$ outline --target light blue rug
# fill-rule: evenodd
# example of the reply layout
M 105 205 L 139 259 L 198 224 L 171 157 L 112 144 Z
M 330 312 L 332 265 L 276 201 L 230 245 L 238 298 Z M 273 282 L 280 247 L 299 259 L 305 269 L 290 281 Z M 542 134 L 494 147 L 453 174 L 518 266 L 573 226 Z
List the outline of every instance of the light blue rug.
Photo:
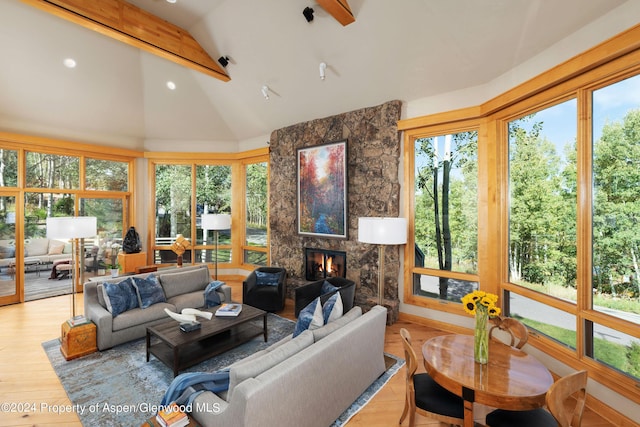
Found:
M 81 421 L 84 426 L 139 426 L 157 412 L 155 406 L 159 405 L 166 390 L 173 379 L 172 370 L 152 356 L 150 361 L 146 363 L 145 340 L 139 339 L 102 352 L 97 352 L 82 358 L 66 361 L 60 352 L 60 343 L 59 338 L 42 343 L 43 347 L 68 396 L 75 408 Z M 214 371 L 223 368 L 244 357 L 269 346 L 293 332 L 295 322 L 270 313 L 268 318 L 269 340 L 265 343 L 262 336 L 181 372 Z M 404 364 L 404 360 L 385 353 L 388 368 L 334 423 L 331 427 L 341 427 L 365 405 Z

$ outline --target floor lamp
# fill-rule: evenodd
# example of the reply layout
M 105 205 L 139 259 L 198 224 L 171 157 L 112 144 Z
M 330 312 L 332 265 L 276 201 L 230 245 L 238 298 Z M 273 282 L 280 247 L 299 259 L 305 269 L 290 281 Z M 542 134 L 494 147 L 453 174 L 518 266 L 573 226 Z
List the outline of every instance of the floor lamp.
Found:
M 51 239 L 71 240 L 72 244 L 72 304 L 72 319 L 76 320 L 76 290 L 82 286 L 82 279 L 81 275 L 84 264 L 84 238 L 93 237 L 97 235 L 97 217 L 48 217 L 46 221 L 47 237 Z
M 384 306 L 384 246 L 405 244 L 407 240 L 407 222 L 405 218 L 381 217 L 362 217 L 358 219 L 358 241 L 364 243 L 375 244 L 379 245 L 378 274 L 378 303 Z
M 215 238 L 215 280 L 218 280 L 218 243 L 219 231 L 230 229 L 231 225 L 231 215 L 227 214 L 203 214 L 201 218 L 201 227 L 203 230 L 203 234 L 205 237 L 208 230 L 213 230 Z

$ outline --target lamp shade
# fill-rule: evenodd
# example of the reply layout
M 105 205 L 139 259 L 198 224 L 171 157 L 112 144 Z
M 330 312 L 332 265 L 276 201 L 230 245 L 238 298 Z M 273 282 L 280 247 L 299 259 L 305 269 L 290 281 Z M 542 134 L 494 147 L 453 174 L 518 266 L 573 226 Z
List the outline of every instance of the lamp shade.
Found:
M 405 218 L 365 217 L 358 218 L 358 241 L 365 243 L 385 245 L 394 245 L 405 244 L 407 241 L 407 222 Z
M 93 237 L 97 235 L 97 217 L 86 217 L 80 216 L 78 217 L 49 217 L 46 219 L 47 237 L 54 239 L 62 239 L 85 238 Z
M 201 217 L 201 228 L 208 230 L 225 230 L 231 228 L 231 215 L 227 214 L 203 214 Z

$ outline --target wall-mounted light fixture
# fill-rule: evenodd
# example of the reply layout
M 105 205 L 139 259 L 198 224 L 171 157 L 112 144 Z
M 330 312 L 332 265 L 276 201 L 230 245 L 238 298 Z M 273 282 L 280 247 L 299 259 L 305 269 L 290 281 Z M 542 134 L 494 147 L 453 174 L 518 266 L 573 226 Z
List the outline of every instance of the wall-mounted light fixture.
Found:
M 63 60 L 63 64 L 66 65 L 64 66 L 71 69 L 76 67 L 77 65 L 76 61 L 72 58 L 67 58 Z
M 229 62 L 229 57 L 227 56 L 221 56 L 218 60 L 218 61 L 221 65 L 223 68 L 227 66 Z
M 268 86 L 264 85 L 261 89 L 261 92 L 265 99 L 268 100 L 269 98 L 269 90 Z
M 314 17 L 314 11 L 311 7 L 307 7 L 303 10 L 303 14 L 308 23 L 309 22 L 313 21 Z
M 325 73 L 327 66 L 328 65 L 324 62 L 321 62 L 319 65 L 319 72 L 320 78 L 321 80 L 325 80 Z

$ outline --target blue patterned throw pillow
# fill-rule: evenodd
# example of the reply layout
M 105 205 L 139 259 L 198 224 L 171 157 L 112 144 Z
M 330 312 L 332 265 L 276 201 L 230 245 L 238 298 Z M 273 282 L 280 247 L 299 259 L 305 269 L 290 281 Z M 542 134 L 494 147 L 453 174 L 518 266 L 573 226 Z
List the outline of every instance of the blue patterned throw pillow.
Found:
M 339 289 L 339 288 L 330 283 L 329 281 L 325 280 L 322 285 L 320 293 L 320 295 L 324 295 L 328 293 L 330 293 Z
M 103 283 L 103 290 L 105 302 L 108 309 L 114 317 L 126 311 L 130 310 L 139 306 L 137 295 L 131 278 L 128 278 L 116 283 L 111 283 L 107 282 Z
M 276 286 L 278 285 L 281 273 L 272 273 L 266 272 L 256 271 L 256 285 L 261 286 Z
M 133 285 L 137 294 L 139 305 L 143 310 L 154 304 L 167 301 L 163 290 L 156 276 L 151 274 L 145 278 L 139 277 L 133 277 Z
M 293 335 L 294 338 L 303 332 L 308 329 L 311 330 L 319 328 L 324 325 L 324 319 L 321 301 L 319 297 L 315 299 L 308 305 L 300 311 Z
M 210 282 L 205 289 L 204 293 L 205 307 L 208 308 L 221 304 L 221 300 L 220 295 L 218 295 L 217 291 L 221 286 L 225 284 L 225 283 L 221 281 L 217 281 L 213 280 L 215 281 Z
M 324 324 L 326 324 L 337 319 L 341 317 L 343 313 L 343 305 L 340 293 L 337 292 L 329 298 L 324 304 L 322 308 L 323 314 Z

